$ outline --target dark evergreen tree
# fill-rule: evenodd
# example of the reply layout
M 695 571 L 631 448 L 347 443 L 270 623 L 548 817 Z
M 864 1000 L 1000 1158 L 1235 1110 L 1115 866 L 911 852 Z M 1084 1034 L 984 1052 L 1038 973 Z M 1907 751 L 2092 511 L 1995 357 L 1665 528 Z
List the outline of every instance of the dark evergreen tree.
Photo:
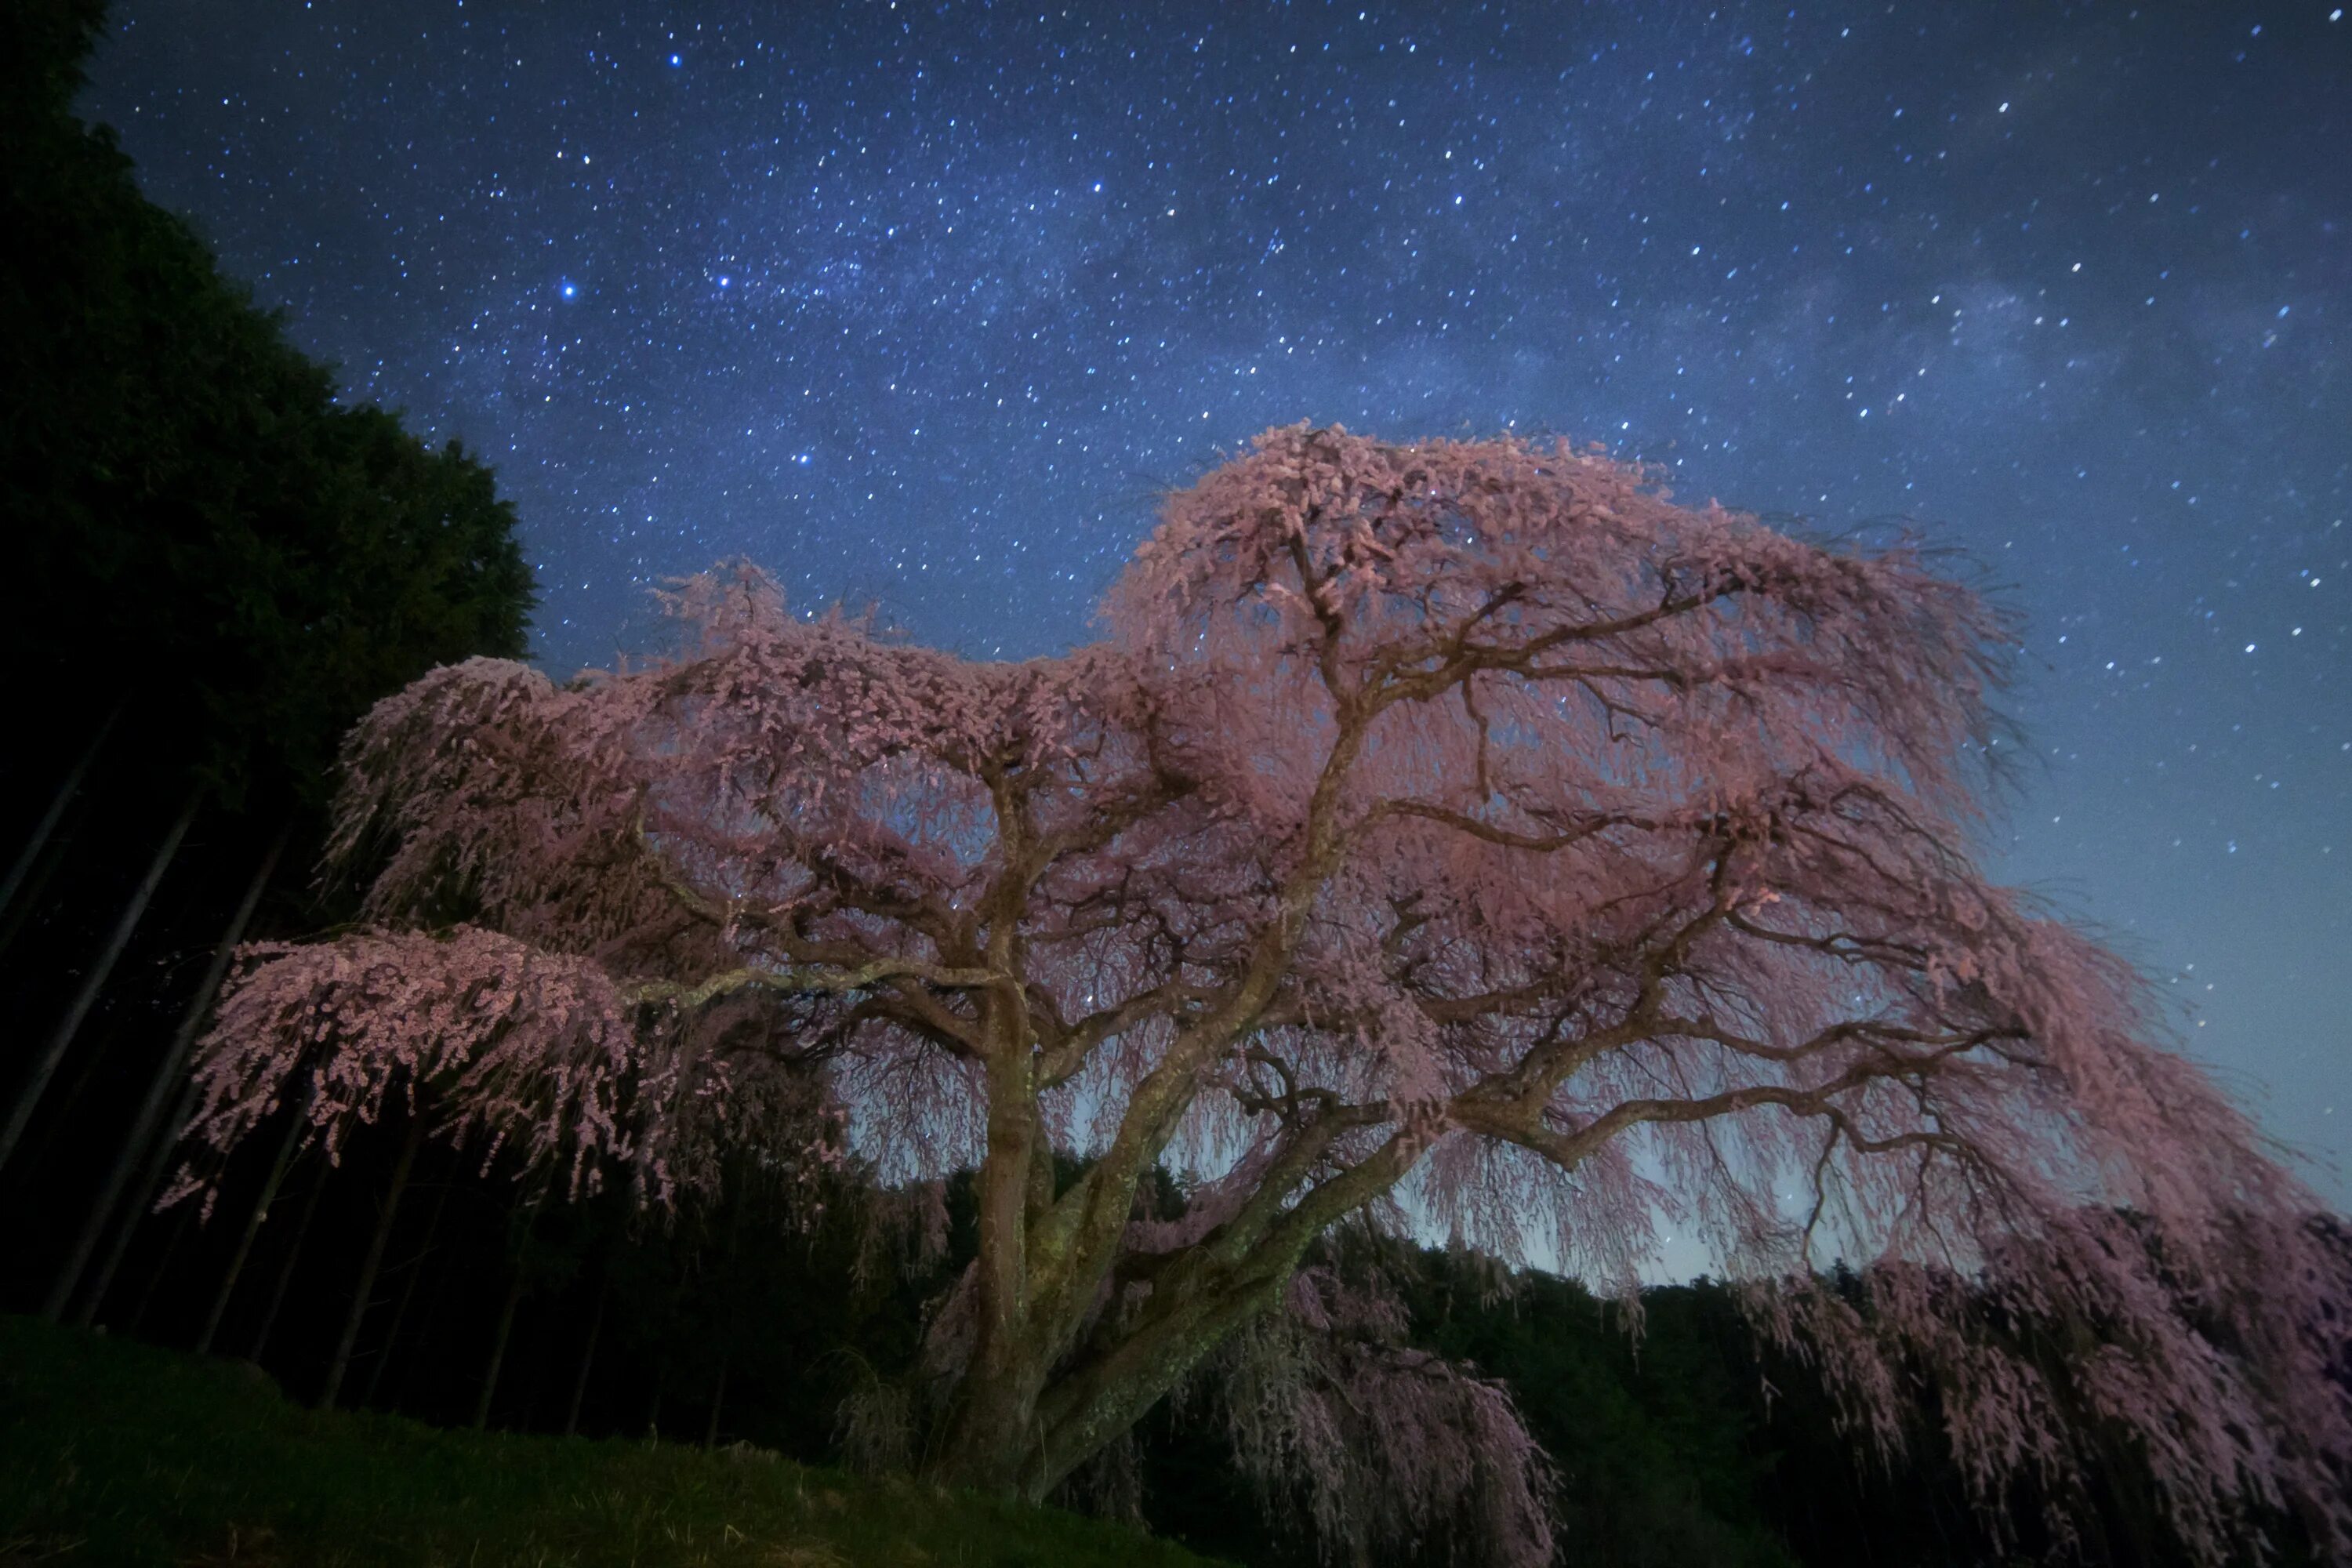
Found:
M 190 225 L 145 199 L 110 130 L 81 123 L 72 107 L 105 20 L 98 0 L 25 0 L 0 9 L 0 535 L 9 542 L 10 610 L 0 621 L 0 655 L 16 681 L 19 745 L 0 761 L 0 1003 L 18 1023 L 0 1046 L 0 1221 L 12 1234 L 11 1304 L 64 1309 L 83 1275 L 112 1276 L 106 1221 L 119 1227 L 144 1211 L 155 1140 L 173 1135 L 178 1023 L 203 1011 L 213 954 L 242 935 L 314 928 L 335 915 L 311 900 L 307 879 L 341 735 L 374 700 L 443 662 L 524 652 L 533 583 L 491 471 L 457 442 L 429 447 L 388 410 L 340 403 L 331 370 L 294 348 L 281 321 L 225 274 Z M 251 909 L 243 895 L 265 863 L 275 868 Z

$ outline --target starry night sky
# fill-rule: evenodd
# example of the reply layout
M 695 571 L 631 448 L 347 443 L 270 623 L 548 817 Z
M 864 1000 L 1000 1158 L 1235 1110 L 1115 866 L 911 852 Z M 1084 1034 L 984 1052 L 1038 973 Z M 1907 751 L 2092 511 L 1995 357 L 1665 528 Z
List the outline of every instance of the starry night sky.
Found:
M 152 197 L 184 214 L 349 388 L 485 452 L 518 506 L 544 592 L 536 656 L 558 674 L 648 640 L 647 584 L 740 553 L 770 566 L 801 603 L 871 598 L 916 637 L 982 657 L 1049 652 L 1087 637 L 1091 604 L 1150 524 L 1154 500 L 1268 426 L 1307 418 L 1392 437 L 1556 429 L 1669 468 L 1676 490 L 1838 531 L 1906 516 L 1965 554 L 2030 627 L 2013 708 L 2035 752 L 1991 849 L 2000 871 L 2101 929 L 2181 999 L 2180 1031 L 2280 1135 L 2337 1167 L 2352 1161 L 2352 20 L 2328 3 L 2248 6 L 1343 5 L 897 5 L 119 0 L 83 112 L 117 126 Z

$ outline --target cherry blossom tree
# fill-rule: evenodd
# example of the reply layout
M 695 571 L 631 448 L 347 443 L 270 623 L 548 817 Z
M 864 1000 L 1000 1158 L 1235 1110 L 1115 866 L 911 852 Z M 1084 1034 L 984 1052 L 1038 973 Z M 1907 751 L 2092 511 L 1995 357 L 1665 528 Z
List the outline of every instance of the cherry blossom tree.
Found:
M 629 1160 L 654 1194 L 694 1184 L 759 1085 L 819 1078 L 848 1143 L 895 1180 L 976 1169 L 978 1256 L 933 1325 L 928 1469 L 940 1479 L 1044 1497 L 1209 1360 L 1340 1311 L 1312 1268 L 1318 1238 L 1351 1215 L 1610 1280 L 1628 1295 L 1669 1234 L 1696 1236 L 1748 1290 L 1758 1321 L 1821 1356 L 1861 1430 L 1895 1442 L 1924 1380 L 1987 1500 L 2021 1472 L 2063 1481 L 2075 1453 L 2048 1371 L 1984 1303 L 2074 1326 L 2067 1406 L 2137 1429 L 2184 1539 L 2218 1557 L 2252 1509 L 2290 1507 L 2341 1551 L 2352 1414 L 2323 1373 L 2341 1337 L 2341 1269 L 2303 1220 L 2318 1207 L 2222 1094 L 2161 1039 L 2161 1020 L 2130 967 L 1980 873 L 1973 851 L 2009 626 L 1914 551 L 1808 543 L 1714 505 L 1690 507 L 1601 454 L 1513 439 L 1398 445 L 1306 426 L 1279 429 L 1179 495 L 1104 601 L 1101 640 L 1057 658 L 988 664 L 895 641 L 843 615 L 800 617 L 748 566 L 688 580 L 669 597 L 688 633 L 672 657 L 559 686 L 520 664 L 479 659 L 437 671 L 378 707 L 348 743 L 336 855 L 382 848 L 362 937 L 262 955 L 209 1041 L 210 1132 L 231 1142 L 322 1031 L 343 1040 L 324 1103 L 352 1104 L 401 1067 L 545 1160 Z M 1465 1487 L 1484 1465 L 1503 1560 L 1543 1561 L 1550 1545 L 1509 1402 L 1474 1377 L 1367 1352 L 1322 1356 L 1312 1376 L 1369 1392 L 1398 1471 Z M 1328 1405 L 1237 1404 L 1236 1433 L 1277 1477 L 1375 1469 Z M 1424 1487 L 1351 1505 L 1423 1529 L 1439 1513 Z M 354 966 L 375 975 L 365 1017 L 331 1001 Z M 1864 1267 L 1859 1297 L 1815 1283 L 1833 1258 Z M 1186 1178 L 1181 1213 L 1148 1201 L 1158 1170 Z M 590 1085 L 628 1081 L 625 1110 Z

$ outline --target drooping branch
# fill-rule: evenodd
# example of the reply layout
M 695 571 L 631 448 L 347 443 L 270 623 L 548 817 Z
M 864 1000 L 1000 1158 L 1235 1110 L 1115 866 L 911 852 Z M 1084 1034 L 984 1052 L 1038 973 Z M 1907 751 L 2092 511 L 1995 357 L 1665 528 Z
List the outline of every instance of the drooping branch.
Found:
M 792 969 L 737 968 L 691 983 L 644 979 L 629 986 L 624 994 L 632 1002 L 667 1002 L 687 1010 L 702 1008 L 718 999 L 752 989 L 787 995 L 814 994 L 839 994 L 867 990 L 892 980 L 906 978 L 945 989 L 973 990 L 999 984 L 1003 976 L 985 969 L 951 967 L 907 959 L 875 959 L 851 969 Z

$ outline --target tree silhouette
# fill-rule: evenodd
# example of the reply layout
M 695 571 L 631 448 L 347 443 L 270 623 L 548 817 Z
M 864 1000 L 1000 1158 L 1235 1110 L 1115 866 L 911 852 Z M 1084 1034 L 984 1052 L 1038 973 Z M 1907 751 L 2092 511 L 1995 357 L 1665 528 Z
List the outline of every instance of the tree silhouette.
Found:
M 2066 1409 L 2134 1426 L 2182 1538 L 2218 1559 L 2250 1509 L 2286 1504 L 2343 1543 L 2352 1415 L 2326 1371 L 2342 1266 L 2298 1218 L 2316 1207 L 2198 1069 L 2160 1047 L 2141 984 L 2124 963 L 1983 879 L 1969 852 L 2008 627 L 1979 598 L 1900 547 L 1873 553 L 1804 543 L 1713 505 L 1688 509 L 1604 457 L 1511 439 L 1401 446 L 1306 426 L 1277 430 L 1180 495 L 1105 601 L 1103 640 L 1057 658 L 990 665 L 886 640 L 841 615 L 803 620 L 750 567 L 687 581 L 671 598 L 689 634 L 674 658 L 560 687 L 524 667 L 483 658 L 436 672 L 379 705 L 348 743 L 335 855 L 388 846 L 366 912 L 388 932 L 261 955 L 207 1041 L 205 1128 L 233 1142 L 312 1048 L 320 1125 L 432 1058 L 453 1113 L 511 1129 L 545 1160 L 624 1155 L 656 1194 L 715 1180 L 714 1148 L 761 1145 L 793 1085 L 822 1080 L 853 1148 L 905 1178 L 976 1165 L 977 1256 L 930 1325 L 927 1468 L 939 1479 L 1041 1498 L 1100 1454 L 1185 1376 L 1291 1311 L 1309 1329 L 1381 1317 L 1307 1266 L 1340 1219 L 1438 1230 L 1634 1289 L 1670 1225 L 1707 1243 L 1759 1323 L 1822 1357 L 1852 1419 L 1889 1443 L 1930 1379 L 1958 1463 L 1989 1505 L 2020 1472 L 2061 1478 L 2078 1459 Z M 1311 1489 L 1328 1532 L 1355 1514 L 1410 1533 L 1443 1523 L 1431 1486 L 1476 1489 L 1466 1530 L 1506 1562 L 1549 1556 L 1536 1451 L 1497 1388 L 1398 1356 L 1366 1348 L 1310 1357 L 1323 1384 L 1362 1376 L 1341 1407 L 1381 1426 L 1383 1462 L 1297 1409 L 1236 1433 L 1285 1486 L 1318 1465 L 1355 1494 Z M 2084 1327 L 2063 1402 L 1985 1304 Z M 634 1089 L 610 1117 L 579 1089 L 589 1062 L 628 1058 Z M 1869 1264 L 1849 1289 L 1818 1282 L 1833 1256 Z M 1187 1177 L 1181 1207 L 1154 1198 L 1163 1161 Z M 354 965 L 385 976 L 352 1006 Z
M 27 1260 L 10 1279 L 47 1281 L 46 1312 L 93 1316 L 131 1245 L 181 1119 L 181 1072 L 221 973 L 247 929 L 311 929 L 333 914 L 270 883 L 279 864 L 308 860 L 318 837 L 339 739 L 373 702 L 437 665 L 475 654 L 521 655 L 533 591 L 510 504 L 499 499 L 490 469 L 454 441 L 428 447 L 387 410 L 338 402 L 333 371 L 301 353 L 184 221 L 145 199 L 110 129 L 83 124 L 71 110 L 105 17 L 97 0 L 25 0 L 0 16 L 0 512 L 17 591 L 0 626 L 0 654 L 17 676 L 22 725 L 48 742 L 0 758 L 0 822 L 12 824 L 0 885 L 0 994 L 28 1035 L 0 1105 L 0 1211 Z M 214 965 L 175 962 L 210 948 Z

